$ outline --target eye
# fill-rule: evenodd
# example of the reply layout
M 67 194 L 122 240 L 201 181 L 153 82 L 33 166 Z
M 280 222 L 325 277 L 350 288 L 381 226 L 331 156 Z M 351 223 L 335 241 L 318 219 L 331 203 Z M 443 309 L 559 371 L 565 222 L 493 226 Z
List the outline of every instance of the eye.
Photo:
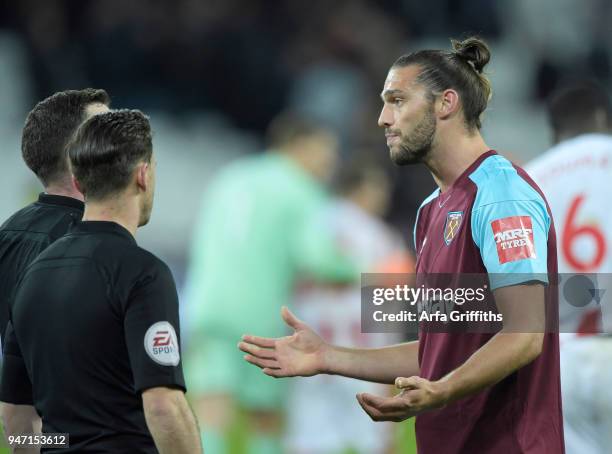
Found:
M 393 103 L 393 104 L 397 106 L 401 106 L 403 104 L 404 100 L 400 98 L 396 98 L 392 101 Z

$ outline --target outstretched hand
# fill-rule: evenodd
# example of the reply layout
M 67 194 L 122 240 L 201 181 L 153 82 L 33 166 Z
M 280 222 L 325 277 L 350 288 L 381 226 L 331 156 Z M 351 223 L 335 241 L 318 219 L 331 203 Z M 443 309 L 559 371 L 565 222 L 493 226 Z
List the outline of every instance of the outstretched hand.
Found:
M 447 403 L 448 399 L 446 390 L 442 382 L 430 381 L 420 377 L 414 376 L 408 378 L 400 377 L 396 379 L 396 387 L 402 391 L 393 397 L 381 397 L 366 393 L 361 393 L 356 396 L 359 403 L 365 412 L 375 421 L 388 421 L 399 422 L 410 418 L 426 411 L 442 407 Z
M 296 317 L 287 307 L 282 307 L 281 316 L 287 325 L 294 330 L 293 335 L 277 338 L 270 338 L 247 335 L 243 336 L 238 348 L 246 353 L 245 360 L 261 368 L 264 374 L 274 377 L 311 376 L 324 371 L 324 356 L 327 346 L 320 336 L 307 325 Z

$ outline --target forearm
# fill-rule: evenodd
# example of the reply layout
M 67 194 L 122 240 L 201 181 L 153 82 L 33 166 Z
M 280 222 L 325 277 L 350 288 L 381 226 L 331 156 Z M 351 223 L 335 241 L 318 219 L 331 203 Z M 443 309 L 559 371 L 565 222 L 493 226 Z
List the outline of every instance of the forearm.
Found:
M 478 350 L 462 365 L 441 379 L 439 383 L 444 387 L 447 403 L 469 396 L 497 383 L 515 371 L 523 367 L 535 359 L 541 352 L 543 337 L 543 333 L 512 333 L 503 331 L 497 334 Z
M 41 433 L 41 419 L 32 405 L 16 405 L 8 403 L 2 403 L 2 417 L 5 435 L 14 435 L 26 433 Z
M 394 384 L 396 377 L 407 377 L 419 374 L 418 355 L 418 341 L 414 341 L 382 348 L 370 349 L 358 349 L 330 346 L 324 351 L 323 373 L 338 375 L 374 382 L 389 384 Z
M 160 454 L 167 454 L 171 453 L 182 454 L 197 454 L 202 452 L 200 436 L 195 417 L 184 399 L 169 409 L 165 409 L 147 414 L 146 415 L 147 424 Z
M 5 437 L 22 435 L 27 434 L 37 434 L 41 432 L 41 420 L 33 406 L 27 405 L 15 405 L 7 403 L 2 403 L 2 417 L 4 428 Z M 40 447 L 30 447 L 28 448 L 13 448 L 12 452 L 16 454 L 36 454 L 40 452 Z

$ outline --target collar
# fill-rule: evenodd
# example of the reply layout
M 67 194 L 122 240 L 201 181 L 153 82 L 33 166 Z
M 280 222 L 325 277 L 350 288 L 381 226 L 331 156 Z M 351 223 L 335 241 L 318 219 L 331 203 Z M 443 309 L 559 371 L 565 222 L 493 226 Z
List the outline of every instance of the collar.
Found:
M 134 245 L 137 244 L 135 239 L 130 232 L 118 223 L 110 221 L 81 221 L 75 225 L 71 231 L 71 233 L 110 233 L 118 235 L 124 238 Z
M 52 205 L 56 205 L 65 206 L 83 211 L 84 211 L 84 203 L 81 201 L 71 197 L 51 194 L 43 193 L 39 193 L 38 202 L 40 203 Z
M 499 154 L 494 150 L 491 149 L 480 155 L 472 164 L 471 163 L 468 167 L 453 183 L 447 191 L 443 193 L 439 192 L 439 195 L 444 196 L 451 193 L 454 189 L 462 184 L 462 182 L 468 178 L 483 162 L 486 159 L 491 156 Z

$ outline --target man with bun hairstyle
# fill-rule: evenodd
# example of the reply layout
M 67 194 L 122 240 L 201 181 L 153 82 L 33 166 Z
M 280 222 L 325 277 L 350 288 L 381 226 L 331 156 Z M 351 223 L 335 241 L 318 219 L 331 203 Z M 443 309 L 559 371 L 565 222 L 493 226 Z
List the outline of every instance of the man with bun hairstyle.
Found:
M 376 349 L 353 349 L 329 345 L 284 307 L 282 317 L 295 332 L 290 336 L 273 339 L 247 335 L 239 345 L 247 360 L 263 369 L 264 373 L 274 377 L 309 376 L 320 373 L 334 374 L 396 385 L 401 393 L 391 398 L 359 393 L 359 404 L 376 421 L 401 421 L 416 415 L 417 446 L 420 454 L 492 454 L 496 453 L 557 454 L 564 452 L 560 394 L 558 333 L 549 327 L 558 319 L 557 293 L 552 283 L 557 270 L 555 231 L 548 205 L 540 190 L 525 172 L 489 148 L 480 134 L 481 117 L 491 95 L 491 86 L 482 71 L 490 59 L 489 47 L 480 38 L 472 37 L 460 42 L 452 41 L 453 50 L 423 50 L 400 57 L 389 70 L 382 94 L 384 104 L 378 123 L 385 131 L 392 161 L 399 165 L 425 164 L 439 187 L 420 206 L 414 232 L 417 280 L 426 275 L 428 287 L 455 286 L 469 274 L 483 277 L 488 299 L 493 306 L 496 323 L 463 325 L 450 322 L 446 328 L 421 320 L 418 341 Z M 439 282 L 440 273 L 446 273 L 446 283 Z M 476 309 L 488 308 L 482 303 L 471 305 Z

